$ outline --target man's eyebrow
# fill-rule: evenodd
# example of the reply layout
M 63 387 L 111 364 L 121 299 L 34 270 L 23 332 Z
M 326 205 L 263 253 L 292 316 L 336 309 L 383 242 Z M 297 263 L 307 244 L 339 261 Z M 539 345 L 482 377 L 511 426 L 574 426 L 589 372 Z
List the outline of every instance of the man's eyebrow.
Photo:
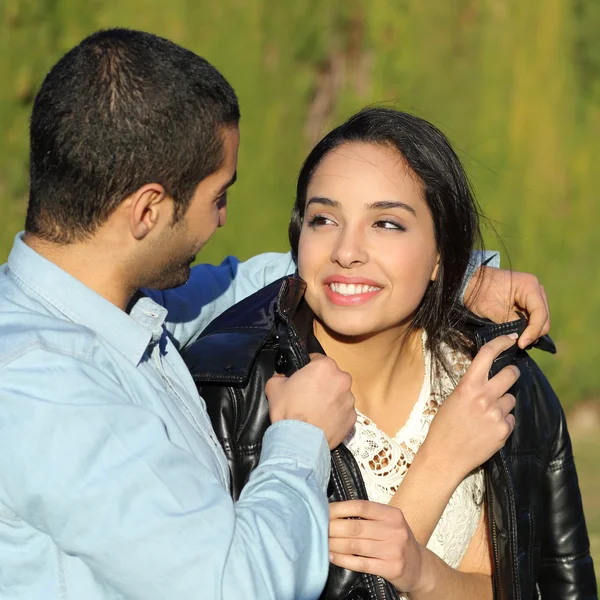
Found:
M 226 184 L 222 186 L 221 190 L 219 192 L 219 196 L 223 193 L 231 186 L 236 182 L 237 178 L 237 170 L 233 175 L 231 179 Z
M 366 208 L 370 210 L 385 210 L 389 209 L 398 208 L 405 210 L 411 213 L 416 217 L 416 212 L 414 208 L 406 203 L 395 201 L 381 201 L 366 205 Z
M 312 204 L 319 204 L 324 206 L 333 207 L 340 207 L 340 202 L 325 197 L 321 197 L 315 196 L 310 199 L 306 204 L 306 208 Z

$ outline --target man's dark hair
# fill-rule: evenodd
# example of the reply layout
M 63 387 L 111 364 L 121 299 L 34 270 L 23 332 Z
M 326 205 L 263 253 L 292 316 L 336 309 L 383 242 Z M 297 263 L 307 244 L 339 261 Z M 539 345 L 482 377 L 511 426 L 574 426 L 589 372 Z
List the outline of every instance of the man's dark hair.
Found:
M 204 59 L 166 39 L 147 33 L 122 29 L 113 29 L 93 34 L 63 56 L 47 75 L 35 99 L 30 126 L 30 191 L 25 230 L 50 241 L 64 243 L 85 239 L 97 229 L 126 197 L 147 183 L 160 183 L 174 200 L 174 219 L 179 220 L 185 213 L 195 189 L 200 181 L 218 169 L 223 159 L 222 127 L 238 123 L 240 114 L 236 94 L 222 75 Z
M 296 198 L 289 227 L 289 236 L 293 257 L 297 259 L 298 245 L 304 217 L 308 186 L 316 169 L 327 155 L 343 144 L 356 142 L 371 143 L 395 150 L 422 186 L 424 199 L 432 215 L 437 249 L 440 256 L 437 277 L 429 286 L 411 324 L 412 329 L 422 328 L 426 331 L 428 345 L 445 364 L 438 345 L 443 342 L 457 349 L 469 351 L 457 329 L 462 323 L 466 313 L 459 296 L 472 248 L 482 245 L 479 221 L 480 211 L 461 162 L 443 133 L 430 123 L 420 118 L 391 108 L 376 107 L 362 110 L 325 136 L 313 149 L 302 166 L 297 183 Z

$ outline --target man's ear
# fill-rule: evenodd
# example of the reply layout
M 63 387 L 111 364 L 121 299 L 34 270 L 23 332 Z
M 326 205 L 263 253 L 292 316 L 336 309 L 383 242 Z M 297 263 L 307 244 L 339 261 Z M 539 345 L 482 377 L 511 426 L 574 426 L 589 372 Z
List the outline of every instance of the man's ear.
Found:
M 439 269 L 440 260 L 440 256 L 438 252 L 436 263 L 432 271 L 432 273 L 430 277 L 430 281 L 435 281 L 437 277 Z
M 155 183 L 151 183 L 143 186 L 134 192 L 128 199 L 128 222 L 131 233 L 135 239 L 140 240 L 150 233 L 160 222 L 166 220 L 170 223 L 173 208 L 171 199 L 162 185 Z

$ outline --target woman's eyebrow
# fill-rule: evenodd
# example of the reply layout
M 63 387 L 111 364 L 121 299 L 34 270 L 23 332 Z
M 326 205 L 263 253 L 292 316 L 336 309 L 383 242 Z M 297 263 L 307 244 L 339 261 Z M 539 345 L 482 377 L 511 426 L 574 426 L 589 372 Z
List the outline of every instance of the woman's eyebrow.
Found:
M 405 210 L 416 216 L 416 212 L 414 208 L 406 203 L 395 201 L 380 201 L 378 202 L 364 205 L 369 210 L 384 210 L 398 208 Z M 335 208 L 340 208 L 341 202 L 325 197 L 316 196 L 309 199 L 306 205 L 306 209 L 312 204 L 318 204 L 324 206 Z
M 385 210 L 389 209 L 398 208 L 403 209 L 411 213 L 416 217 L 416 212 L 414 208 L 406 203 L 394 201 L 381 201 L 370 204 L 366 204 L 366 208 L 370 210 Z
M 306 207 L 307 208 L 312 204 L 319 204 L 324 206 L 333 207 L 340 207 L 340 202 L 329 198 L 314 196 L 307 202 Z

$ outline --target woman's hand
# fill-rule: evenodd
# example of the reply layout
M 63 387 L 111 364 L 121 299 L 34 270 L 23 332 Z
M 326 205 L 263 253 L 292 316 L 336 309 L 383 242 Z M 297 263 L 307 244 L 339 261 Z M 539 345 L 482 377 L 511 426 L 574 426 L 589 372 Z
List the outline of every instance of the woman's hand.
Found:
M 520 374 L 516 366 L 510 365 L 488 380 L 489 371 L 496 357 L 516 343 L 516 334 L 496 338 L 483 346 L 454 391 L 444 402 L 433 419 L 427 437 L 418 453 L 433 455 L 441 469 L 448 469 L 456 474 L 456 484 L 471 471 L 485 462 L 502 447 L 515 427 L 515 418 L 511 411 L 515 405 L 515 397 L 507 392 L 517 380 Z
M 473 598 L 480 600 L 492 600 L 492 587 L 490 574 L 491 565 L 480 568 L 478 560 L 476 572 L 465 573 L 451 568 L 432 552 L 417 542 L 400 509 L 387 505 L 366 501 L 357 500 L 330 504 L 330 561 L 340 567 L 385 578 L 400 591 L 408 593 L 415 600 L 462 600 Z M 489 559 L 489 544 L 481 544 L 481 539 L 473 539 L 479 547 L 478 552 Z M 483 527 L 487 529 L 487 524 L 483 521 Z
M 420 585 L 422 576 L 422 553 L 424 549 L 415 539 L 400 509 L 379 503 L 361 500 L 330 503 L 330 520 L 329 535 L 330 561 L 337 566 L 355 571 L 381 576 L 391 582 L 396 588 L 405 592 L 409 592 Z

